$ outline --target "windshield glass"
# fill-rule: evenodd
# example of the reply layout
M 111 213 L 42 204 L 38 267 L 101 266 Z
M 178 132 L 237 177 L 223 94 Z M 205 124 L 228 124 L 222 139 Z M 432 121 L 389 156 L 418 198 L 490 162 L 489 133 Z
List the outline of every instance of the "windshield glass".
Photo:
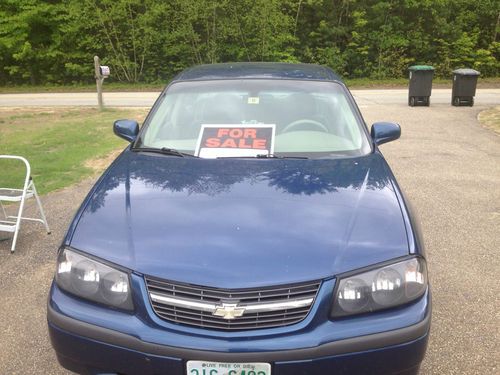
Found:
M 157 104 L 137 144 L 140 148 L 166 148 L 206 157 L 243 156 L 261 156 L 261 155 L 322 157 L 329 156 L 355 156 L 367 154 L 371 149 L 360 118 L 355 112 L 342 86 L 332 82 L 283 80 L 215 80 L 211 81 L 179 82 L 169 87 L 166 93 Z M 257 148 L 248 154 L 241 153 L 231 154 L 227 148 L 246 148 Z M 204 154 L 203 141 L 207 147 L 214 147 L 219 151 Z

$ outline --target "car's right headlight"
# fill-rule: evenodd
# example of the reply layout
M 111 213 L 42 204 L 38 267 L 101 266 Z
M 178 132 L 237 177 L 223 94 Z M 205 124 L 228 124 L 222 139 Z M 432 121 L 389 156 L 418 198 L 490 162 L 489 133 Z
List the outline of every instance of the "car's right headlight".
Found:
M 55 279 L 58 286 L 62 289 L 70 293 L 83 298 L 113 307 L 128 310 L 133 310 L 133 305 L 130 288 L 129 275 L 122 271 L 107 265 L 92 258 L 75 251 L 66 248 L 61 251 L 58 258 L 56 274 Z
M 335 292 L 333 306 L 331 315 L 333 318 L 375 311 L 403 305 L 419 298 L 424 294 L 427 288 L 427 272 L 425 259 L 418 257 L 414 257 L 375 268 L 371 270 L 354 274 L 350 274 L 339 278 Z

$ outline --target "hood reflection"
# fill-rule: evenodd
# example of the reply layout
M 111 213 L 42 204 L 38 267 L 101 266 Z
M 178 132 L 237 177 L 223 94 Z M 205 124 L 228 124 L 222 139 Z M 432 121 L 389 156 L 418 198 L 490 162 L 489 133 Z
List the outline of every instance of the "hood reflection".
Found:
M 153 154 L 138 154 L 126 151 L 111 167 L 96 188 L 83 211 L 71 240 L 71 246 L 143 274 L 200 285 L 233 288 L 283 284 L 319 279 L 408 254 L 408 246 L 400 209 L 384 161 L 378 153 L 354 159 L 335 160 L 265 159 L 200 159 L 171 157 Z
M 263 184 L 274 188 L 279 192 L 295 195 L 304 195 L 308 196 L 335 192 L 342 188 L 360 189 L 368 173 L 367 189 L 380 189 L 388 186 L 388 179 L 382 163 L 374 156 L 352 159 L 333 160 L 329 159 L 308 160 L 294 159 L 267 159 L 263 160 L 241 159 L 198 159 L 170 157 L 141 153 L 126 152 L 110 171 L 103 182 L 103 186 L 96 192 L 91 201 L 90 209 L 94 211 L 103 206 L 106 196 L 120 185 L 130 183 L 131 180 L 153 189 L 188 194 L 202 194 L 213 196 L 230 192 L 236 184 L 244 183 L 250 187 Z

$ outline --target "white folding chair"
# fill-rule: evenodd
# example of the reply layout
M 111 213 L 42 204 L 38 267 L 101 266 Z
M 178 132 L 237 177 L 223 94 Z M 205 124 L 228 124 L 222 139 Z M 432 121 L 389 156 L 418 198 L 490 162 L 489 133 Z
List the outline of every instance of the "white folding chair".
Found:
M 10 232 L 14 233 L 11 249 L 11 252 L 14 252 L 21 224 L 21 220 L 37 221 L 43 223 L 48 234 L 50 234 L 50 230 L 44 213 L 40 199 L 37 193 L 33 179 L 31 177 L 31 170 L 29 162 L 24 158 L 20 156 L 8 155 L 0 155 L 0 159 L 12 159 L 24 162 L 26 169 L 26 175 L 23 189 L 9 188 L 4 188 L 0 187 L 0 207 L 4 217 L 4 220 L 0 220 L 0 231 Z M 22 215 L 26 199 L 33 198 L 34 196 L 40 213 L 40 218 L 23 217 Z M 20 202 L 17 216 L 8 215 L 1 201 L 8 202 Z

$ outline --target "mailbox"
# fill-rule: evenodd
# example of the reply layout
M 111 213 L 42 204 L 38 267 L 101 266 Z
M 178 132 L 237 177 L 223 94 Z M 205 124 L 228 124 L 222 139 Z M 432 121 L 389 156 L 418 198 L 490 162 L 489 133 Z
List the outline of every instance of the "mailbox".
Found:
M 110 70 L 109 66 L 100 66 L 99 68 L 101 76 L 104 78 L 108 77 L 110 74 Z

